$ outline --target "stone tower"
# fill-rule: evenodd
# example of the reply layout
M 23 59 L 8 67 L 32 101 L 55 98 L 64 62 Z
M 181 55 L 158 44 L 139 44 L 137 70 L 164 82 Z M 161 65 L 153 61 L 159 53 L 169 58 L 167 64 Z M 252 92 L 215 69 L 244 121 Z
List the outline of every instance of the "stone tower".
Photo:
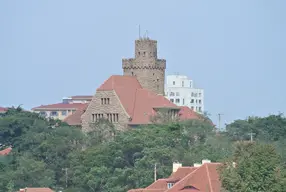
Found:
M 142 87 L 150 90 L 158 94 L 164 95 L 165 72 L 166 66 L 166 59 L 157 59 L 157 41 L 146 38 L 140 38 L 139 40 L 135 40 L 135 58 L 129 59 L 123 59 L 122 62 L 123 74 L 125 75 L 136 76 Z

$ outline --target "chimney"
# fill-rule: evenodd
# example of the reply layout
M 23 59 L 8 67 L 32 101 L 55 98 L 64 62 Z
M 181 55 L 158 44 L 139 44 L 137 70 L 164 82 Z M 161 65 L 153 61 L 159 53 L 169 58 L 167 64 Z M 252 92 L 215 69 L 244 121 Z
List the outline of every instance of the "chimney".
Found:
M 25 192 L 25 189 L 20 189 L 19 192 Z
M 194 167 L 199 167 L 203 164 L 198 163 L 194 163 Z
M 173 173 L 177 171 L 178 169 L 178 168 L 182 167 L 182 164 L 177 162 L 173 162 Z
M 209 163 L 211 163 L 211 161 L 207 159 L 203 159 L 205 160 L 202 160 L 202 164 Z

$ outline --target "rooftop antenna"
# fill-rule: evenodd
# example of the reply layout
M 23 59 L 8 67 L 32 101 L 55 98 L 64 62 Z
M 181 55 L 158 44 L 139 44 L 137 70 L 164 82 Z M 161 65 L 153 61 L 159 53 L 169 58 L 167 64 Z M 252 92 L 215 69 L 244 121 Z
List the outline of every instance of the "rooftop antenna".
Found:
M 139 39 L 141 39 L 141 32 L 140 23 L 139 26 Z

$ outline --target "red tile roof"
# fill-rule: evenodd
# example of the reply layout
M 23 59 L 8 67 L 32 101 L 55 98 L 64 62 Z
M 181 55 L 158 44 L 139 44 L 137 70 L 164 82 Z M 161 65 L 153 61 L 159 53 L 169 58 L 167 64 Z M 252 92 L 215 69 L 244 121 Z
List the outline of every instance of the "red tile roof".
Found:
M 175 108 L 180 109 L 180 108 L 161 95 L 156 94 L 149 90 L 143 88 L 135 77 L 131 76 L 127 76 L 113 75 L 102 84 L 96 91 L 103 91 L 114 90 L 119 98 L 123 106 L 128 114 L 132 119 L 130 124 L 146 124 L 150 123 L 150 117 L 156 114 L 154 108 L 159 107 Z M 197 119 L 199 118 L 198 114 L 193 111 L 187 107 L 182 107 L 179 113 L 182 119 Z
M 65 118 L 63 121 L 70 125 L 81 125 L 81 117 L 82 115 L 85 111 L 88 106 L 88 104 L 84 104 L 79 108 L 71 115 Z
M 42 105 L 34 108 L 31 110 L 58 110 L 65 109 L 63 110 L 71 109 L 75 109 L 75 110 L 81 107 L 86 104 L 80 103 L 58 103 L 58 104 Z
M 55 192 L 49 188 L 26 188 L 24 189 L 20 189 L 19 192 Z
M 7 155 L 13 150 L 11 149 L 13 148 L 9 147 L 5 149 L 0 151 L 0 155 Z
M 7 108 L 1 107 L 0 108 L 0 113 L 6 112 L 7 110 Z
M 218 166 L 222 164 L 219 163 L 205 163 L 199 167 L 181 167 L 167 179 L 161 179 L 155 182 L 148 187 L 144 189 L 132 189 L 127 192 L 179 192 L 183 191 L 194 192 L 220 192 L 221 188 L 221 183 L 219 180 L 219 176 L 217 170 Z M 174 183 L 173 188 L 167 189 L 167 183 Z

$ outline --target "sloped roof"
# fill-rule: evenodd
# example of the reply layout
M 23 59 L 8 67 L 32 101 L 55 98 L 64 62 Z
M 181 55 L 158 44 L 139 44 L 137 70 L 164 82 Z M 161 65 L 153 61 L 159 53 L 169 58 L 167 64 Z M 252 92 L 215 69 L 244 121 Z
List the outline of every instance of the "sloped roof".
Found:
M 7 155 L 13 150 L 11 149 L 13 148 L 9 147 L 5 149 L 0 151 L 0 155 Z
M 219 176 L 216 169 L 220 165 L 222 165 L 219 163 L 205 163 L 197 169 L 186 176 L 178 182 L 171 188 L 165 191 L 167 192 L 192 191 L 196 192 L 198 191 L 205 192 L 209 191 L 210 192 L 220 192 L 221 187 L 221 183 L 219 180 Z
M 88 104 L 84 104 L 76 110 L 72 115 L 70 115 L 63 120 L 65 122 L 70 125 L 81 125 L 81 117 L 82 115 L 85 111 L 88 106 Z
M 7 110 L 7 108 L 1 107 L 0 108 L 0 113 L 6 112 Z
M 132 76 L 113 75 L 102 84 L 96 91 L 105 91 L 114 90 L 120 100 L 122 105 L 128 114 L 132 119 L 130 124 L 146 124 L 150 123 L 150 117 L 156 114 L 154 108 L 158 107 L 175 108 L 181 109 L 179 107 L 161 95 L 159 95 L 147 89 L 143 89 L 136 77 Z M 197 113 L 196 113 L 187 107 L 183 107 L 180 112 L 180 116 L 184 119 L 198 119 Z
M 83 106 L 85 104 L 81 103 L 56 103 L 58 104 L 43 105 L 36 107 L 35 107 L 31 110 L 58 110 L 65 109 L 63 110 L 72 109 L 77 109 Z
M 24 189 L 20 189 L 19 192 L 55 192 L 49 188 L 26 188 Z
M 221 188 L 221 183 L 219 180 L 219 176 L 217 170 L 218 166 L 222 164 L 219 163 L 205 163 L 199 167 L 181 167 L 168 178 L 166 179 L 160 179 L 155 182 L 146 188 L 144 189 L 133 189 L 127 192 L 180 192 L 184 191 L 193 192 L 220 192 Z M 170 182 L 171 183 L 175 183 L 172 188 L 168 189 L 166 184 Z

